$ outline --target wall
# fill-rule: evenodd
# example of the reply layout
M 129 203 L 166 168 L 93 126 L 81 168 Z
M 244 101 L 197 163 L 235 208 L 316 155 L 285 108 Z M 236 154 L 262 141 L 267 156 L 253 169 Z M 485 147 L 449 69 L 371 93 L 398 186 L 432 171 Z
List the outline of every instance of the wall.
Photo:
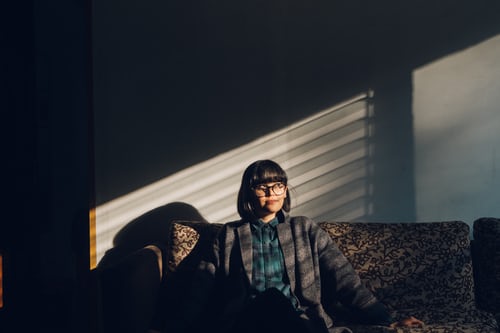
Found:
M 500 122 L 500 68 L 497 63 L 500 58 L 500 34 L 484 41 L 415 69 L 413 76 L 414 88 L 413 102 L 416 164 L 415 169 L 417 218 L 421 220 L 440 219 L 472 221 L 481 216 L 499 216 L 498 191 L 500 180 L 498 175 L 500 136 L 497 129 Z
M 96 199 L 99 208 L 114 206 L 124 214 L 119 222 L 108 227 L 103 242 L 108 247 L 114 234 L 130 219 L 173 198 L 181 200 L 187 198 L 161 194 L 144 197 L 137 201 L 120 201 L 130 195 L 148 191 L 173 178 L 192 177 L 191 171 L 224 158 L 233 152 L 346 101 L 360 93 L 373 92 L 365 123 L 366 173 L 363 178 L 365 210 L 349 219 L 403 221 L 436 220 L 452 217 L 472 222 L 472 210 L 478 215 L 498 215 L 494 203 L 473 210 L 465 201 L 453 203 L 443 212 L 432 211 L 424 199 L 430 192 L 440 199 L 450 195 L 427 180 L 439 174 L 423 168 L 425 148 L 422 144 L 427 125 L 435 116 L 428 106 L 437 104 L 442 97 L 438 92 L 415 96 L 422 82 L 418 70 L 433 62 L 499 34 L 499 24 L 494 14 L 499 5 L 494 1 L 438 3 L 427 1 L 412 9 L 393 0 L 382 7 L 364 1 L 344 3 L 328 1 L 301 2 L 287 1 L 256 1 L 206 3 L 191 1 L 165 3 L 153 0 L 141 2 L 107 0 L 94 3 L 93 23 Z M 346 218 L 345 209 L 334 210 L 337 190 L 315 198 L 332 206 L 327 215 L 311 216 L 315 218 Z M 105 208 L 97 218 L 97 223 L 102 225 L 114 219 Z M 482 103 L 493 109 L 497 101 L 490 96 Z M 474 91 L 480 82 L 471 81 L 465 88 Z M 165 187 L 168 194 L 181 192 L 179 187 Z M 303 191 L 311 192 L 319 185 L 312 182 Z M 485 142 L 473 140 L 469 143 L 476 149 Z M 463 194 L 472 183 L 468 183 L 458 190 Z M 488 192 L 474 191 L 479 196 L 490 197 Z M 490 81 L 494 78 L 494 72 L 484 72 Z M 486 66 L 497 67 L 492 59 Z M 468 165 L 470 173 L 477 168 Z M 450 81 L 452 87 L 460 82 Z M 230 186 L 237 186 L 236 179 Z

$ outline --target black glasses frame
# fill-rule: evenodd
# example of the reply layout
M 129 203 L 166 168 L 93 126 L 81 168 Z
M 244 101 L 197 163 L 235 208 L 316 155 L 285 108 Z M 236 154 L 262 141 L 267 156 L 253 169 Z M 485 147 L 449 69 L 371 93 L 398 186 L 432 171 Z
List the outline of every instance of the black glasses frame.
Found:
M 271 194 L 271 191 L 275 195 L 279 196 L 285 193 L 286 189 L 286 185 L 281 182 L 279 182 L 272 185 L 267 185 L 261 184 L 254 187 L 252 187 L 252 189 L 257 197 L 264 197 Z

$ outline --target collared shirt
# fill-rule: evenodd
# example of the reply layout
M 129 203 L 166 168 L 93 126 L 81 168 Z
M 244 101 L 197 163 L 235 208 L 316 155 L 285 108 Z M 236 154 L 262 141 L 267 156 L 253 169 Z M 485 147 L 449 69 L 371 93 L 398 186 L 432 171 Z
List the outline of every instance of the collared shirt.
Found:
M 252 279 L 252 285 L 258 293 L 270 288 L 275 288 L 279 290 L 297 307 L 298 303 L 295 297 L 292 295 L 288 278 L 286 272 L 283 253 L 280 246 L 276 226 L 280 223 L 277 217 L 267 223 L 257 220 L 251 223 L 253 256 Z

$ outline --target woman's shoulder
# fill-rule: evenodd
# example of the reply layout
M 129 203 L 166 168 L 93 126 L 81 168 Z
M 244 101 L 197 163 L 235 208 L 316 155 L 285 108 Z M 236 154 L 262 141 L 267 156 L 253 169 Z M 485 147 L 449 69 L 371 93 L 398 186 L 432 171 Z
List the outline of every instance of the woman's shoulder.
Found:
M 300 215 L 296 216 L 290 216 L 286 218 L 291 227 L 297 231 L 306 232 L 311 235 L 315 235 L 320 236 L 323 231 L 319 224 L 313 219 L 307 216 Z
M 313 220 L 309 217 L 304 215 L 288 215 L 287 217 L 286 215 L 286 220 L 297 223 L 311 223 L 312 221 Z
M 287 217 L 286 215 L 285 221 L 287 221 L 292 224 L 297 224 L 310 225 L 317 224 L 311 218 L 307 216 L 301 215 L 294 216 L 288 215 Z
M 306 229 L 304 230 L 312 231 L 320 227 L 319 226 L 312 218 L 302 215 L 298 215 L 296 216 L 288 216 L 286 219 L 291 226 L 295 228 Z

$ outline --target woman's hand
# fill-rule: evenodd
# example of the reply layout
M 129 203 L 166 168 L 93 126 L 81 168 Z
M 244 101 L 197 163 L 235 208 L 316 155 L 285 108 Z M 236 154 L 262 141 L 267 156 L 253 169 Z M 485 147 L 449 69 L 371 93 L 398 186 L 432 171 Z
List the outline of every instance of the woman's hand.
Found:
M 420 327 L 420 328 L 424 326 L 424 322 L 412 316 L 409 317 L 393 323 L 389 326 L 392 328 L 401 327 Z

